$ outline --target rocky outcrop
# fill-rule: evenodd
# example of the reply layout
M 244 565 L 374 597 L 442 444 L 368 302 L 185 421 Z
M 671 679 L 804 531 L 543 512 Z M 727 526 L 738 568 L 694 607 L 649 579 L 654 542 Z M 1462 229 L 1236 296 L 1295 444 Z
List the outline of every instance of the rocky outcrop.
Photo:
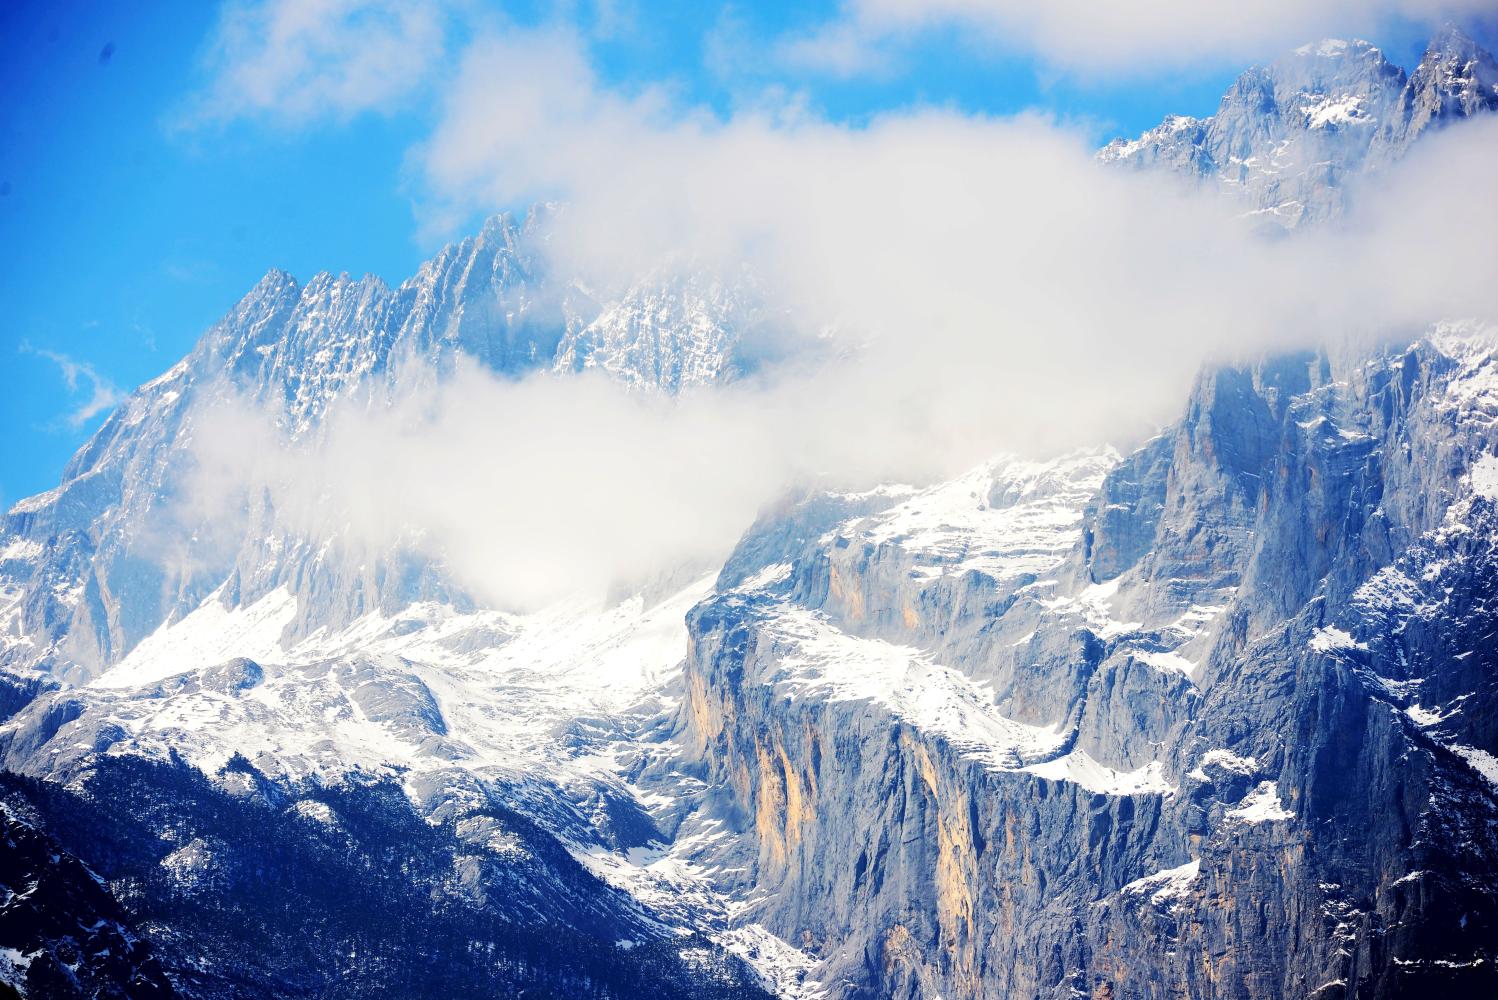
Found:
M 759 360 L 745 356 L 742 345 L 768 339 L 744 336 L 763 326 L 758 292 L 746 275 L 729 284 L 712 276 L 689 272 L 656 274 L 636 284 L 586 324 L 573 323 L 557 348 L 554 370 L 563 373 L 599 370 L 633 388 L 678 393 L 731 381 Z

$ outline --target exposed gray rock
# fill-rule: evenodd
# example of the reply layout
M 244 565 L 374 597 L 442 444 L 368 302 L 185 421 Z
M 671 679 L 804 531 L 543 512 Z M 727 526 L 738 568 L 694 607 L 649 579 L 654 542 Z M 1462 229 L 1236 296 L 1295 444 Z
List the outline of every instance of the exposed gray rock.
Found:
M 680 737 L 707 782 L 732 793 L 717 809 L 751 845 L 714 863 L 741 868 L 753 918 L 821 959 L 820 978 L 847 997 L 1056 996 L 1320 997 L 1491 993 L 1498 929 L 1498 773 L 1493 715 L 1497 502 L 1483 470 L 1498 465 L 1498 359 L 1492 334 L 1446 328 L 1406 350 L 1289 356 L 1203 375 L 1182 423 L 1109 471 L 1092 502 L 1076 499 L 1075 545 L 1040 573 L 1013 575 L 952 560 L 935 575 L 917 571 L 948 518 L 938 510 L 918 532 L 907 515 L 931 497 L 835 528 L 805 546 L 782 582 L 723 593 L 695 610 Z M 992 702 L 961 700 L 969 679 L 991 686 Z M 935 593 L 945 617 L 904 613 Z M 855 539 L 888 536 L 882 550 Z

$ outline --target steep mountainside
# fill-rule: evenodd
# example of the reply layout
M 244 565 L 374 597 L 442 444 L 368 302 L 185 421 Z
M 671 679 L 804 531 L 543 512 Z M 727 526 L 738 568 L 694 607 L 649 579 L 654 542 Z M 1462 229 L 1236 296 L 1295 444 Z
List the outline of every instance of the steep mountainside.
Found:
M 1493 726 L 1497 621 L 1490 600 L 1498 573 L 1498 331 L 1446 328 L 1402 351 L 1288 357 L 1204 374 L 1181 423 L 1125 460 L 1073 459 L 1040 469 L 1009 466 L 913 496 L 879 514 L 805 532 L 777 547 L 752 541 L 731 568 L 757 581 L 710 598 L 695 610 L 679 735 L 706 782 L 731 790 L 750 916 L 823 961 L 824 980 L 849 984 L 848 996 L 1488 996 L 1498 985 L 1498 747 Z
M 37 996 L 440 996 L 900 998 L 1317 997 L 1498 996 L 1498 352 L 1498 328 L 1470 321 L 1204 369 L 1176 422 L 1127 455 L 1105 447 L 1040 462 L 1002 455 L 947 483 L 797 494 L 761 514 L 723 567 L 682 569 L 608 604 L 573 599 L 525 614 L 486 605 L 414 549 L 369 553 L 306 532 L 253 492 L 230 517 L 185 509 L 197 442 L 223 400 L 246 399 L 270 412 L 288 438 L 317 440 L 335 404 L 375 407 L 472 363 L 509 379 L 601 373 L 643 393 L 696 393 L 775 361 L 773 329 L 753 278 L 665 269 L 607 297 L 546 269 L 544 209 L 447 248 L 403 285 L 269 273 L 175 368 L 135 392 L 76 456 L 57 489 L 16 504 L 0 524 L 0 988 Z M 1493 60 L 1460 34 L 1443 33 L 1408 79 L 1366 43 L 1321 42 L 1243 76 L 1211 120 L 1178 120 L 1099 156 L 1229 186 L 1288 226 L 1339 211 L 1345 179 L 1384 166 L 1427 132 L 1498 106 Z
M 502 805 L 452 810 L 438 822 L 424 821 L 398 787 L 378 780 L 315 788 L 272 786 L 240 757 L 209 779 L 195 768 L 125 756 L 102 759 L 85 780 L 66 786 L 5 776 L 0 794 L 44 823 L 69 849 L 88 856 L 99 877 L 55 849 L 35 885 L 6 907 L 6 932 L 20 937 L 0 957 L 28 996 L 192 997 L 487 996 L 634 998 L 645 994 L 689 1000 L 755 1000 L 764 996 L 738 961 L 713 952 L 703 940 L 666 935 L 622 894 L 604 889 L 550 837 Z M 154 950 L 117 922 L 124 907 Z M 42 893 L 45 910 L 36 924 L 16 922 L 33 916 Z M 10 852 L 12 866 L 36 855 Z

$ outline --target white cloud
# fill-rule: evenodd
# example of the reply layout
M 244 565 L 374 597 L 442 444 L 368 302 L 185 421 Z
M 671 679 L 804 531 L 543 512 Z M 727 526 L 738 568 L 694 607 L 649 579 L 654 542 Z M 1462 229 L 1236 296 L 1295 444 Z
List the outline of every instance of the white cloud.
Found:
M 100 414 L 113 409 L 126 398 L 126 394 L 110 380 L 101 374 L 90 364 L 78 361 L 63 353 L 34 347 L 24 341 L 19 348 L 24 352 L 34 354 L 53 362 L 58 366 L 69 393 L 76 395 L 86 382 L 86 396 L 62 416 L 66 423 L 74 429 L 81 428 Z
M 778 368 L 744 384 L 675 401 L 630 395 L 603 380 L 539 377 L 517 384 L 465 369 L 440 389 L 419 381 L 388 412 L 351 402 L 330 418 L 326 440 L 288 448 L 266 437 L 266 477 L 277 484 L 276 507 L 312 536 L 341 533 L 377 549 L 415 543 L 496 604 L 514 607 L 723 554 L 761 505 L 795 484 L 858 485 L 941 476 L 1000 449 L 1040 453 L 1123 438 L 1175 416 L 1202 361 L 1355 336 L 1407 335 L 1439 317 L 1498 315 L 1490 236 L 1498 227 L 1498 200 L 1485 197 L 1498 122 L 1476 122 L 1426 141 L 1419 155 L 1373 179 L 1346 224 L 1268 242 L 1235 217 L 1242 207 L 1153 176 L 1102 168 L 1081 132 L 1042 117 L 991 118 L 918 108 L 849 127 L 810 115 L 797 103 L 765 104 L 724 118 L 675 102 L 667 90 L 616 91 L 598 82 L 580 36 L 563 29 L 487 35 L 469 46 L 442 101 L 438 127 L 412 160 L 425 179 L 433 213 L 457 215 L 551 197 L 567 201 L 548 236 L 552 267 L 594 289 L 616 289 L 672 262 L 709 270 L 751 267 L 790 336 L 839 351 L 835 362 Z M 199 437 L 236 442 L 234 455 L 204 464 L 231 481 L 248 467 L 240 433 Z
M 1455 315 L 1498 316 L 1488 235 L 1498 223 L 1498 208 L 1479 197 L 1498 136 L 1498 121 L 1452 130 L 1370 187 L 1371 206 L 1342 229 L 1267 243 L 1233 222 L 1218 204 L 1094 164 L 1077 138 L 1039 119 L 976 122 L 923 113 L 852 132 L 815 123 L 662 126 L 602 129 L 633 137 L 635 153 L 611 148 L 599 167 L 559 173 L 575 200 L 553 235 L 559 265 L 607 278 L 633 275 L 682 244 L 704 261 L 749 259 L 763 272 L 790 325 L 812 338 L 825 320 L 839 320 L 837 357 L 771 369 L 756 378 L 675 399 L 630 392 L 603 378 L 538 375 L 517 384 L 468 366 L 440 384 L 424 369 L 407 373 L 391 406 L 350 398 L 330 413 L 324 437 L 287 446 L 264 417 L 197 434 L 213 490 L 264 492 L 294 532 L 382 553 L 406 546 L 443 561 L 459 581 L 493 606 L 521 609 L 722 557 L 762 507 L 795 487 L 861 488 L 879 482 L 932 480 L 1004 449 L 1034 454 L 1130 439 L 1181 413 L 1189 380 L 1204 359 L 1367 336 L 1410 335 L 1432 318 Z M 637 183 L 646 166 L 630 157 L 643 154 L 660 175 L 620 205 L 610 165 Z
M 995 119 L 925 109 L 887 115 L 862 128 L 837 125 L 804 114 L 756 110 L 722 120 L 696 110 L 673 108 L 660 94 L 626 95 L 599 86 L 575 38 L 555 33 L 488 40 L 469 51 L 436 132 L 420 156 L 431 184 L 444 198 L 478 207 L 552 195 L 568 202 L 551 239 L 557 266 L 598 286 L 619 286 L 673 256 L 703 267 L 751 264 L 793 327 L 809 338 L 834 325 L 857 350 L 833 366 L 731 394 L 741 407 L 727 428 L 760 427 L 764 439 L 704 433 L 695 448 L 723 456 L 782 448 L 785 467 L 757 469 L 754 481 L 776 487 L 818 471 L 849 482 L 929 476 L 1001 449 L 1042 452 L 1118 438 L 1179 413 L 1187 383 L 1203 361 L 1282 347 L 1308 347 L 1351 336 L 1405 335 L 1442 316 L 1498 314 L 1489 235 L 1498 223 L 1498 202 L 1480 197 L 1498 140 L 1498 123 L 1480 121 L 1427 141 L 1420 155 L 1374 179 L 1347 224 L 1269 242 L 1236 218 L 1242 208 L 1208 193 L 1188 194 L 1166 179 L 1103 168 L 1083 135 L 1042 117 Z M 1437 232 L 1440 253 L 1422 252 Z
M 1447 18 L 1492 15 L 1491 0 L 1263 0 L 1257 3 L 1204 2 L 1200 0 L 1046 0 L 847 0 L 837 17 L 803 35 L 784 40 L 780 51 L 794 63 L 844 75 L 882 64 L 893 51 L 933 29 L 957 27 L 973 41 L 1008 52 L 1034 52 L 1043 62 L 1088 76 L 1117 71 L 1151 74 L 1184 66 L 1263 60 L 1304 42 L 1330 35 L 1369 34 L 1396 22 L 1434 25 Z
M 1081 132 L 1041 117 L 993 118 L 922 109 L 883 116 L 859 127 L 828 123 L 794 107 L 784 115 L 760 109 L 723 119 L 672 104 L 659 93 L 625 95 L 599 86 L 576 39 L 561 32 L 488 39 L 468 51 L 439 125 L 418 159 L 439 199 L 473 209 L 554 196 L 569 203 L 554 233 L 553 253 L 595 285 L 620 285 L 674 254 L 717 266 L 752 265 L 808 334 L 832 323 L 899 353 L 943 353 L 965 365 L 979 359 L 1057 393 L 1076 378 L 1079 358 L 1107 366 L 1112 383 L 1195 365 L 1206 354 L 1307 339 L 1334 325 L 1346 330 L 1393 326 L 1492 306 L 1481 223 L 1496 211 L 1492 198 L 1453 204 L 1454 191 L 1425 183 L 1426 173 L 1464 171 L 1472 192 L 1495 145 L 1490 122 L 1455 130 L 1431 152 L 1389 175 L 1355 222 L 1365 230 L 1356 239 L 1335 228 L 1271 244 L 1229 220 L 1241 207 L 1204 194 L 1190 197 L 1164 179 L 1100 168 Z M 1441 218 L 1469 253 L 1444 255 L 1437 266 L 1407 254 L 1410 219 L 1428 227 Z
M 225 4 L 205 59 L 212 82 L 188 107 L 185 122 L 198 125 L 244 117 L 258 117 L 298 124 L 325 119 L 343 120 L 368 111 L 387 112 L 426 82 L 448 48 L 453 4 L 445 0 L 233 0 Z

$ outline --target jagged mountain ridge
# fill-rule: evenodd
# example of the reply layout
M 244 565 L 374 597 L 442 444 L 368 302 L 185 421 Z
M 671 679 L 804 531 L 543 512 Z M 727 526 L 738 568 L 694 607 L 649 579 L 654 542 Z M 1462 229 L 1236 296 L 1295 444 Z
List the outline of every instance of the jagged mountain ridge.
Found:
M 1492 330 L 1445 327 L 1404 345 L 1279 358 L 1204 372 L 1178 424 L 1127 457 L 1100 450 L 1041 464 L 999 459 L 945 485 L 812 497 L 765 514 L 718 576 L 670 595 L 522 617 L 476 606 L 419 563 L 378 580 L 325 574 L 305 586 L 295 545 L 245 549 L 126 624 L 117 621 L 142 579 L 127 557 L 100 573 L 97 542 L 127 523 L 112 505 L 148 512 L 179 474 L 169 457 L 202 381 L 175 368 L 101 431 L 59 493 L 15 508 L 24 530 L 3 537 L 11 589 L 94 586 L 111 646 L 83 671 L 27 653 L 7 663 L 98 682 L 76 688 L 34 671 L 15 680 L 0 738 L 6 767 L 84 792 L 119 765 L 143 768 L 132 787 L 178 813 L 169 843 L 110 875 L 207 886 L 245 861 L 229 838 L 181 833 L 203 817 L 176 784 L 195 781 L 322 827 L 326 802 L 380 776 L 415 821 L 452 825 L 464 893 L 538 901 L 572 931 L 601 905 L 638 935 L 693 929 L 752 961 L 781 996 L 1395 995 L 1419 988 L 1480 997 L 1492 992 L 1495 740 L 1491 611 L 1498 400 Z M 462 354 L 502 371 L 593 368 L 672 391 L 721 377 L 719 329 L 692 318 L 736 298 L 710 281 L 642 292 L 595 329 L 530 322 L 550 308 L 515 292 L 517 311 L 467 307 L 469 283 L 534 266 L 502 241 L 441 254 L 422 293 L 325 277 L 300 288 L 273 273 L 224 329 L 213 358 L 281 407 L 292 430 L 313 434 L 328 402 L 355 387 L 394 381 L 407 350 L 437 368 Z M 179 902 L 167 894 L 124 902 L 136 914 Z M 340 959 L 337 947 L 311 959 L 321 976 Z M 186 992 L 213 996 L 211 967 Z M 56 545 L 54 527 L 97 537 Z M 534 837 L 518 852 L 514 827 L 531 823 Z M 100 848 L 72 828 L 80 858 Z M 193 964 L 179 959 L 168 969 L 180 985 Z M 1348 824 L 1372 833 L 1348 845 Z
M 463 359 L 505 376 L 596 368 L 639 390 L 675 392 L 736 376 L 740 329 L 759 322 L 751 293 L 714 280 L 659 272 L 603 304 L 571 283 L 545 274 L 540 248 L 546 211 L 521 220 L 496 216 L 476 236 L 451 245 L 394 291 L 378 279 L 320 274 L 304 285 L 273 269 L 173 369 L 135 391 L 66 467 L 60 487 L 12 506 L 0 529 L 0 663 L 12 670 L 35 669 L 82 682 L 118 661 L 165 620 L 187 614 L 233 576 L 225 601 L 252 601 L 284 585 L 341 606 L 341 618 L 301 623 L 307 634 L 324 625 L 346 624 L 373 607 L 393 611 L 418 598 L 463 603 L 466 597 L 429 561 L 398 552 L 382 554 L 380 565 L 361 572 L 362 556 L 324 551 L 323 540 L 303 538 L 284 525 L 260 497 L 246 497 L 244 510 L 207 516 L 175 504 L 193 472 L 192 438 L 215 402 L 234 397 L 268 409 L 290 436 L 314 434 L 332 403 L 362 394 L 388 400 L 398 380 L 440 375 Z
M 1133 140 L 1115 139 L 1097 154 L 1104 163 L 1134 168 L 1165 170 L 1191 180 L 1228 189 L 1245 202 L 1252 213 L 1287 227 L 1328 218 L 1344 209 L 1346 180 L 1366 169 L 1374 169 L 1400 159 L 1424 134 L 1454 122 L 1498 110 L 1498 61 L 1457 28 L 1448 28 L 1433 39 L 1418 66 L 1409 76 L 1367 41 L 1330 39 L 1304 47 L 1267 66 L 1248 69 L 1227 91 L 1216 114 L 1203 118 L 1175 115 Z

